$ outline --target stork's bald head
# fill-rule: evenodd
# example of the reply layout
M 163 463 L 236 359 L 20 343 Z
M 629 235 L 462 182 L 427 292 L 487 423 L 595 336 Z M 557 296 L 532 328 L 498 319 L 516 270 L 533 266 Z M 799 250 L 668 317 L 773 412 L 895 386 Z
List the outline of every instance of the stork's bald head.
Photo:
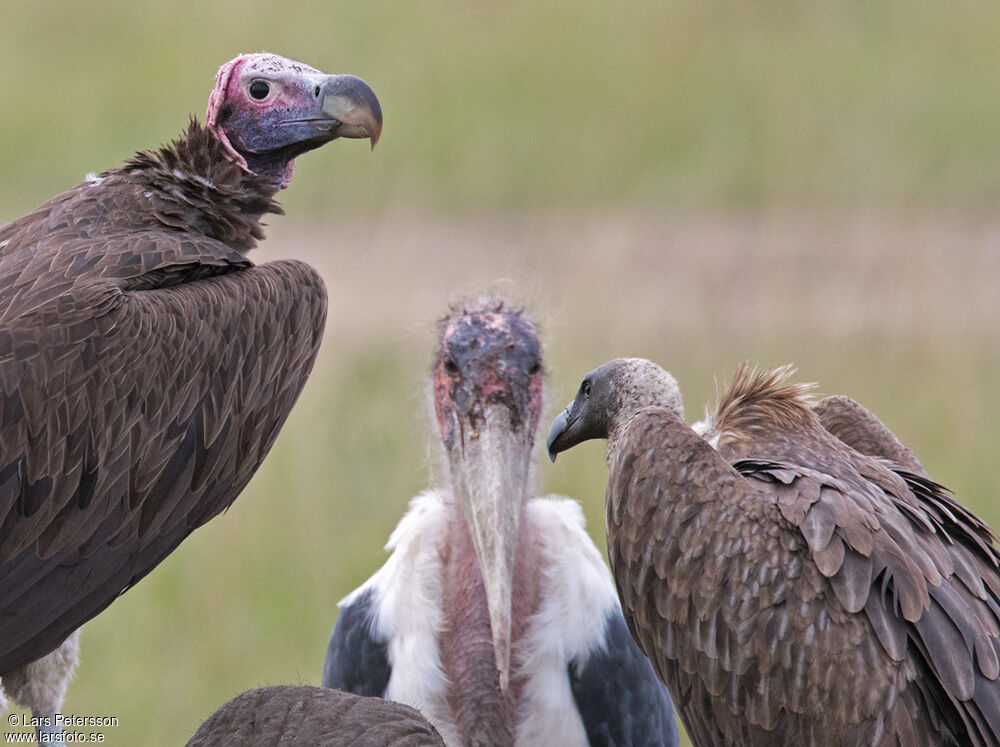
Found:
M 501 298 L 485 297 L 453 308 L 439 324 L 440 335 L 433 368 L 435 410 L 443 441 L 450 450 L 459 438 L 475 438 L 483 424 L 485 410 L 495 405 L 501 405 L 508 414 L 510 428 L 521 432 L 532 444 L 542 410 L 542 353 L 534 323 L 524 311 L 513 307 Z
M 379 102 L 371 88 L 359 78 L 349 75 L 326 75 L 309 66 L 274 54 L 258 53 L 238 56 L 221 67 L 209 100 L 206 116 L 206 124 L 224 144 L 233 161 L 251 172 L 280 179 L 282 188 L 290 181 L 296 157 L 339 137 L 370 138 L 373 148 L 381 132 L 382 116 Z
M 620 358 L 611 361 L 592 371 L 585 376 L 574 399 L 552 424 L 548 438 L 548 449 L 550 457 L 554 462 L 557 454 L 585 440 L 603 438 L 612 440 L 640 409 L 653 406 L 664 407 L 683 417 L 683 406 L 678 384 L 670 374 L 654 363 L 642 358 Z

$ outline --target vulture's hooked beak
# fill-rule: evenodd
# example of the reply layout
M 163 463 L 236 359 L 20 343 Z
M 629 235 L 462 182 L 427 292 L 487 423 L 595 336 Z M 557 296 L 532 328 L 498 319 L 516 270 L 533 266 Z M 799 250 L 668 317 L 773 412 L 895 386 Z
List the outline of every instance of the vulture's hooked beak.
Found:
M 547 452 L 552 463 L 554 463 L 559 452 L 569 448 L 570 444 L 563 445 L 565 440 L 564 435 L 570 427 L 570 415 L 573 402 L 571 402 L 554 420 L 550 428 L 547 440 Z
M 374 92 L 369 85 L 355 75 L 328 75 L 320 87 L 321 107 L 322 113 L 337 123 L 335 133 L 337 137 L 370 139 L 372 149 L 379 139 L 382 127 L 382 114 L 380 104 Z
M 594 438 L 605 438 L 608 434 L 597 429 L 589 416 L 589 403 L 578 396 L 555 418 L 550 428 L 547 440 L 547 451 L 551 461 L 555 463 L 557 454 L 566 450 L 584 441 Z
M 485 406 L 483 420 L 474 434 L 467 428 L 462 442 L 451 451 L 452 471 L 455 490 L 469 528 L 485 586 L 495 658 L 501 691 L 509 686 L 512 626 L 512 596 L 519 524 L 530 468 L 530 449 L 525 444 L 525 435 L 522 429 L 512 427 L 510 412 L 502 403 Z

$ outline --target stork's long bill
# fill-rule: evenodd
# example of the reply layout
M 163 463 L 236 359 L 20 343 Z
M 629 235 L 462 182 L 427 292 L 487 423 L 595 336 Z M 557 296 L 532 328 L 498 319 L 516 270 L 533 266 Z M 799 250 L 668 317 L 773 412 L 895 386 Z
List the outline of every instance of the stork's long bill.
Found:
M 501 307 L 460 314 L 442 322 L 441 340 L 434 369 L 434 406 L 448 458 L 453 491 L 468 528 L 484 584 L 496 665 L 501 689 L 506 690 L 510 679 L 513 586 L 521 515 L 531 469 L 531 453 L 541 408 L 542 388 L 541 349 L 532 323 L 517 313 Z
M 451 451 L 453 488 L 471 534 L 486 593 L 495 658 L 501 689 L 506 690 L 509 682 L 511 647 L 513 579 L 521 512 L 530 468 L 530 448 L 525 449 L 524 434 L 511 428 L 509 410 L 503 405 L 493 405 L 485 410 L 482 423 L 477 432 L 471 434 L 467 430 L 461 448 Z

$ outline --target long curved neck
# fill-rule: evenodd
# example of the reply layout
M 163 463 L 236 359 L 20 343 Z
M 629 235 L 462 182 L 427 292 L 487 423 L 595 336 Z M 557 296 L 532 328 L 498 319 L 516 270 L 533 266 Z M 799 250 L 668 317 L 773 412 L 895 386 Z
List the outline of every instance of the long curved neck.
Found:
M 682 426 L 687 427 L 684 423 L 683 416 L 683 409 L 676 397 L 664 395 L 663 397 L 656 397 L 648 398 L 639 403 L 623 406 L 619 411 L 619 416 L 612 419 L 607 438 L 606 459 L 609 466 L 616 460 L 621 448 L 622 440 L 633 420 L 641 412 L 649 408 L 658 408 L 664 410 L 676 419 Z
M 516 731 L 517 704 L 523 684 L 516 670 L 512 671 L 510 685 L 506 691 L 501 691 L 495 661 L 487 598 L 470 531 L 457 503 L 451 503 L 446 539 L 441 548 L 442 562 L 442 606 L 444 614 L 444 627 L 439 642 L 442 666 L 449 678 L 448 703 L 455 724 L 465 744 L 513 744 Z M 532 547 L 532 539 L 522 530 L 519 534 L 514 572 L 514 588 L 511 639 L 516 643 L 524 633 L 526 625 L 538 604 L 538 562 Z

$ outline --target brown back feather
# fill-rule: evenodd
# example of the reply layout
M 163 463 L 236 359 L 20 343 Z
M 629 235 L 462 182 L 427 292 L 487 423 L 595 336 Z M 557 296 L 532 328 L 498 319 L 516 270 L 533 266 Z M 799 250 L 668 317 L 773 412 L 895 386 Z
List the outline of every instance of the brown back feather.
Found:
M 885 444 L 899 441 L 874 418 L 849 419 L 843 442 L 824 429 L 830 410 L 810 408 L 810 385 L 787 386 L 792 367 L 760 372 L 743 365 L 721 399 L 708 437 L 739 441 L 717 452 L 673 413 L 651 409 L 636 415 L 609 465 L 608 522 L 609 557 L 629 627 L 669 688 L 694 744 L 818 744 L 996 745 L 1000 736 L 1000 562 L 990 530 L 935 483 L 883 458 Z M 869 457 L 848 446 L 856 442 L 874 454 Z

